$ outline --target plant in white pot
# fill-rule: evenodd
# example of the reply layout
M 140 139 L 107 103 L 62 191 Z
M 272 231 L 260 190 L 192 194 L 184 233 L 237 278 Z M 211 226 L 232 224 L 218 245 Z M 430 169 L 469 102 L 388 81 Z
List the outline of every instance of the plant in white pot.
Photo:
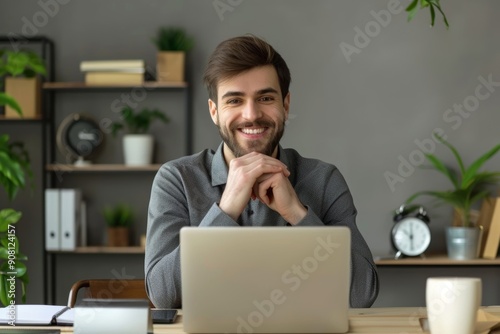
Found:
M 157 56 L 157 81 L 164 82 L 183 82 L 185 75 L 185 59 L 186 53 L 192 49 L 194 42 L 192 38 L 188 36 L 182 28 L 171 27 L 169 28 L 164 27 L 159 29 L 156 38 L 153 38 L 153 41 L 156 46 L 158 51 Z
M 476 203 L 490 196 L 489 188 L 500 181 L 500 172 L 480 171 L 481 167 L 497 153 L 500 149 L 500 143 L 481 156 L 467 167 L 464 166 L 463 160 L 455 147 L 441 137 L 437 136 L 435 137 L 451 151 L 457 162 L 458 168 L 453 168 L 446 166 L 442 160 L 432 154 L 426 154 L 426 158 L 431 164 L 431 168 L 439 172 L 449 179 L 453 185 L 452 189 L 444 191 L 420 191 L 411 196 L 406 202 L 409 203 L 423 195 L 427 195 L 435 198 L 441 203 L 446 203 L 451 205 L 454 209 L 454 213 L 456 217 L 453 221 L 453 226 L 448 227 L 446 231 L 448 257 L 456 259 L 469 259 L 478 257 L 482 232 L 481 228 L 474 223 L 471 219 L 471 211 Z
M 128 133 L 123 136 L 123 144 L 125 163 L 127 165 L 147 165 L 152 163 L 154 143 L 154 139 L 152 135 L 147 133 L 152 122 L 156 120 L 168 123 L 169 119 L 165 114 L 158 110 L 145 108 L 137 112 L 129 107 L 124 107 L 121 111 L 122 121 L 114 122 L 111 125 L 112 134 L 115 135 L 121 130 L 126 130 Z

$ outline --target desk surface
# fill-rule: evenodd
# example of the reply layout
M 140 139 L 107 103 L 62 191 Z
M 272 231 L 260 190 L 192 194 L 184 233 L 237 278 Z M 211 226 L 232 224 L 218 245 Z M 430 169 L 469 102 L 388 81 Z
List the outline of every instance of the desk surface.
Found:
M 388 334 L 393 333 L 429 333 L 422 329 L 420 319 L 425 318 L 426 314 L 425 308 L 420 307 L 396 307 L 392 308 L 351 309 L 349 312 L 349 329 L 348 333 L 367 334 L 384 333 Z M 158 324 L 154 324 L 154 334 L 184 334 L 182 322 L 182 312 L 180 312 L 175 324 L 168 325 Z M 483 310 L 496 316 L 500 316 L 500 306 L 492 306 L 488 307 L 482 307 Z M 73 327 L 61 327 L 51 326 L 52 329 L 60 329 L 61 333 L 73 333 Z M 35 328 L 40 329 L 49 327 L 24 327 L 18 326 L 15 328 Z M 13 328 L 9 326 L 0 326 L 0 328 Z M 491 333 L 500 333 L 500 329 L 499 330 Z M 487 331 L 482 333 L 488 333 Z

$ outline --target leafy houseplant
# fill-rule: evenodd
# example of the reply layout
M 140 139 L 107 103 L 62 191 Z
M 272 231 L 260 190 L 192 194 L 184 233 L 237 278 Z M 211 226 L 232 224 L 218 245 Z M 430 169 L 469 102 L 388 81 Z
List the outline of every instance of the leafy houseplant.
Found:
M 194 40 L 185 33 L 184 29 L 175 27 L 163 27 L 159 29 L 156 37 L 152 39 L 158 50 L 157 59 L 157 81 L 166 82 L 183 82 L 184 80 L 185 54 L 193 48 L 194 44 Z
M 150 109 L 146 108 L 136 112 L 131 107 L 126 107 L 121 110 L 122 121 L 111 123 L 111 131 L 114 136 L 121 130 L 126 130 L 129 132 L 123 138 L 125 162 L 128 165 L 146 165 L 152 163 L 154 141 L 153 136 L 147 133 L 152 122 L 158 120 L 167 123 L 170 121 L 166 115 L 157 109 Z
M 129 229 L 132 223 L 133 219 L 133 214 L 132 209 L 127 205 L 123 204 L 119 204 L 114 207 L 106 207 L 103 212 L 106 223 L 108 227 L 108 246 L 116 247 L 117 246 L 128 246 L 129 242 Z
M 497 153 L 500 149 L 500 144 L 495 146 L 466 167 L 461 156 L 454 146 L 441 137 L 437 136 L 435 137 L 450 150 L 457 162 L 458 168 L 458 172 L 453 168 L 446 166 L 443 161 L 433 154 L 426 154 L 426 157 L 431 164 L 432 168 L 445 176 L 452 184 L 452 189 L 445 191 L 420 191 L 408 198 L 407 203 L 414 201 L 418 197 L 425 195 L 436 198 L 441 203 L 446 203 L 451 205 L 455 209 L 455 213 L 458 215 L 460 227 L 468 229 L 476 226 L 470 221 L 470 213 L 472 208 L 475 203 L 489 196 L 488 185 L 497 184 L 500 180 L 500 172 L 496 172 L 480 171 L 481 167 Z M 448 228 L 447 235 L 449 235 L 448 244 L 448 248 L 449 256 L 460 259 L 474 257 L 477 252 L 477 246 L 472 246 L 468 256 L 466 250 L 459 250 L 451 243 L 458 238 L 450 235 L 456 233 L 470 233 L 467 231 Z M 479 230 L 470 232 L 478 235 L 476 238 L 480 238 L 481 234 Z M 462 240 L 463 244 L 468 242 Z
M 158 30 L 157 37 L 152 39 L 159 51 L 181 51 L 188 52 L 193 48 L 194 44 L 194 40 L 186 34 L 182 28 L 172 27 L 169 28 L 163 27 Z
M 157 109 L 153 109 L 151 110 L 146 108 L 136 113 L 131 107 L 124 107 L 121 111 L 123 122 L 113 122 L 111 126 L 112 135 L 116 135 L 120 130 L 125 129 L 131 134 L 143 134 L 148 132 L 150 126 L 153 121 L 158 120 L 168 123 L 169 119 L 166 115 Z
M 500 172 L 496 172 L 480 171 L 480 168 L 500 150 L 500 144 L 495 146 L 483 155 L 473 162 L 470 166 L 466 168 L 460 155 L 455 147 L 441 137 L 437 137 L 439 141 L 449 148 L 457 161 L 459 173 L 457 174 L 454 169 L 445 165 L 439 158 L 432 154 L 426 154 L 427 158 L 432 165 L 432 168 L 441 173 L 452 182 L 453 188 L 447 191 L 425 191 L 417 192 L 408 199 L 407 203 L 411 202 L 418 197 L 422 195 L 428 195 L 436 198 L 441 202 L 451 204 L 456 210 L 459 215 L 463 227 L 469 227 L 473 226 L 469 217 L 469 213 L 473 205 L 478 201 L 487 197 L 491 193 L 485 188 L 489 185 L 498 183 L 500 180 Z
M 29 51 L 22 51 L 0 50 L 0 77 L 5 77 L 5 92 L 0 92 L 0 105 L 7 105 L 6 117 L 20 117 L 22 109 L 25 117 L 33 117 L 39 114 L 40 109 L 40 81 L 38 75 L 46 75 L 46 68 L 44 62 L 36 53 Z
M 25 302 L 26 296 L 26 286 L 29 282 L 26 265 L 22 262 L 28 258 L 20 252 L 19 241 L 16 235 L 15 224 L 21 219 L 22 213 L 9 208 L 0 209 L 0 302 L 5 306 L 11 305 L 15 302 L 16 290 L 15 285 L 17 280 L 21 281 L 22 295 L 22 301 Z M 25 175 L 32 177 L 28 155 L 22 144 L 9 142 L 9 135 L 0 135 L 0 183 L 4 188 L 10 200 L 14 199 L 19 189 L 24 187 L 26 182 Z

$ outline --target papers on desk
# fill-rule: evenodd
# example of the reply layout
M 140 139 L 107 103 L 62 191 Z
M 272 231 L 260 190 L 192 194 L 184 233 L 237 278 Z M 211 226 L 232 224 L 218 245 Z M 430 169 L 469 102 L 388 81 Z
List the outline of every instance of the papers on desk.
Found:
M 23 304 L 18 305 L 14 305 L 6 307 L 0 309 L 0 324 L 15 325 L 63 325 L 73 325 L 74 317 L 74 310 L 66 306 L 53 305 Z

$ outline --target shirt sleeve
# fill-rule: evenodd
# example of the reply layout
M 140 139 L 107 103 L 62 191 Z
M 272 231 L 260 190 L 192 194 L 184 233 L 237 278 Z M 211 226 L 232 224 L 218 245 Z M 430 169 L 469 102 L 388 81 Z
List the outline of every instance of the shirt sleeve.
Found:
M 192 219 L 188 202 L 197 200 L 189 196 L 186 187 L 192 186 L 185 183 L 189 181 L 183 178 L 180 170 L 174 166 L 166 164 L 159 171 L 155 177 L 152 185 L 151 194 L 148 210 L 147 235 L 145 254 L 145 269 L 146 289 L 151 302 L 158 308 L 180 308 L 182 304 L 180 263 L 180 231 L 182 227 L 189 226 L 239 226 L 236 222 L 219 208 L 217 203 L 213 203 L 203 218 Z
M 182 183 L 176 171 L 164 164 L 155 176 L 152 186 L 151 195 L 148 209 L 147 234 L 145 253 L 145 272 L 146 288 L 150 301 L 158 308 L 180 308 L 182 303 L 181 288 L 179 239 L 180 229 L 185 226 L 189 226 L 189 213 L 182 194 Z

